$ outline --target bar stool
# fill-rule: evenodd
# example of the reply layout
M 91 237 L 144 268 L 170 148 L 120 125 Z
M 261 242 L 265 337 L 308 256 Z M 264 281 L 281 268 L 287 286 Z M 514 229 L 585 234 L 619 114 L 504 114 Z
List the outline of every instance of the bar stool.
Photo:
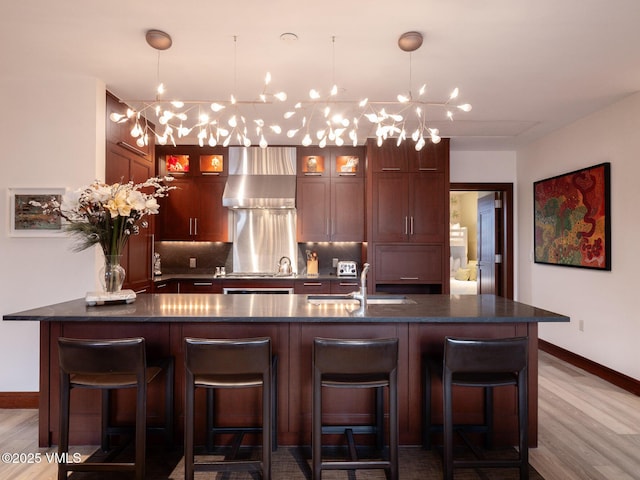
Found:
M 269 337 L 239 339 L 211 339 L 185 338 L 185 434 L 184 444 L 185 464 L 185 480 L 193 480 L 195 471 L 260 471 L 264 480 L 269 480 L 271 476 L 271 404 L 272 366 L 271 343 Z M 194 449 L 195 388 L 213 389 L 218 388 L 249 388 L 262 387 L 262 460 L 234 460 L 234 453 L 231 460 L 195 462 Z
M 165 379 L 165 397 L 164 402 L 165 408 L 164 425 L 146 425 L 147 434 L 153 432 L 162 432 L 164 435 L 166 448 L 173 448 L 174 428 L 174 383 L 175 361 L 172 356 L 148 360 L 147 367 L 157 367 L 164 373 Z M 132 425 L 112 425 L 110 422 L 111 389 L 106 388 L 102 390 L 102 437 L 101 444 L 103 452 L 110 450 L 110 436 L 130 433 L 136 428 Z
M 453 479 L 453 469 L 482 467 L 497 468 L 519 468 L 520 479 L 528 479 L 528 399 L 527 378 L 528 356 L 528 339 L 523 337 L 496 339 L 463 339 L 447 337 L 445 340 L 443 362 L 444 453 L 443 466 L 443 478 L 447 480 Z M 472 387 L 491 387 L 516 386 L 518 398 L 518 412 L 519 446 L 518 459 L 512 460 L 495 460 L 478 458 L 477 460 L 455 460 L 453 456 L 453 385 Z
M 234 444 L 238 449 L 241 444 L 244 434 L 249 433 L 262 433 L 262 426 L 219 426 L 216 424 L 215 411 L 215 388 L 211 387 L 206 389 L 206 433 L 206 448 L 209 453 L 214 452 L 214 438 L 216 434 L 233 433 L 237 435 L 234 439 Z M 278 355 L 272 355 L 271 404 L 272 446 L 272 451 L 276 451 L 278 444 L 278 422 L 277 409 L 278 411 L 277 385 Z
M 69 463 L 61 461 L 58 466 L 58 480 L 66 479 L 68 471 L 107 471 L 134 472 L 137 480 L 145 478 L 146 415 L 147 383 L 153 380 L 162 370 L 158 366 L 147 366 L 144 337 L 108 340 L 92 340 L 60 338 L 58 340 L 59 354 L 60 379 L 59 458 L 68 457 L 69 443 L 70 391 L 74 388 L 96 389 L 137 388 L 135 432 L 135 458 L 133 462 L 116 462 L 112 461 L 124 446 L 109 453 L 104 462 Z
M 397 383 L 398 339 L 358 339 L 354 340 L 315 338 L 313 346 L 313 402 L 312 425 L 312 480 L 320 480 L 322 470 L 385 469 L 390 480 L 398 480 L 398 414 Z M 376 388 L 376 418 L 374 424 L 361 426 L 348 425 L 344 426 L 322 425 L 322 387 L 345 388 Z M 358 460 L 352 433 L 372 433 L 376 435 L 379 448 L 383 437 L 383 424 L 382 391 L 385 386 L 389 389 L 389 460 Z M 346 434 L 351 459 L 343 461 L 322 461 L 322 434 L 338 432 Z

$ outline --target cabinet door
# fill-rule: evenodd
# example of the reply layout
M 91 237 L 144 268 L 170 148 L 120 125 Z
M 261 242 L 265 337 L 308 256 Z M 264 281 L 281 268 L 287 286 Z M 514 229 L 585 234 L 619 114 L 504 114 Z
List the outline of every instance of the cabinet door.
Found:
M 367 145 L 367 154 L 372 172 L 406 172 L 408 169 L 408 163 L 406 143 L 397 146 L 395 139 L 387 139 L 379 148 L 375 140 L 369 139 Z
M 193 240 L 194 222 L 194 195 L 197 195 L 197 190 L 192 179 L 180 178 L 182 179 L 175 179 L 171 184 L 177 188 L 170 191 L 168 197 L 163 198 L 161 202 L 158 221 L 159 225 L 159 240 Z
M 444 180 L 442 174 L 414 174 L 408 176 L 409 186 L 409 241 L 416 243 L 443 243 L 445 239 L 445 203 Z
M 228 238 L 227 208 L 223 207 L 222 202 L 222 196 L 224 191 L 226 180 L 223 178 L 203 178 L 197 180 L 198 212 L 195 216 L 193 232 L 197 240 L 214 241 L 227 242 Z
M 441 245 L 376 245 L 375 250 L 375 282 L 391 284 L 441 284 L 443 280 L 443 249 Z
M 409 228 L 407 183 L 404 174 L 398 173 L 374 174 L 373 185 L 373 194 L 372 223 L 373 237 L 372 242 L 403 242 L 407 240 Z
M 360 242 L 364 241 L 364 215 L 365 210 L 364 201 L 364 179 L 356 177 L 343 177 L 333 179 L 331 185 L 331 206 L 330 237 L 332 241 L 339 241 Z
M 323 178 L 313 178 L 301 177 L 297 179 L 297 196 L 296 203 L 298 211 L 296 222 L 297 224 L 297 238 L 298 242 L 321 242 L 330 240 L 330 180 Z
M 438 172 L 445 173 L 449 164 L 449 138 L 444 138 L 437 144 L 428 141 L 422 149 L 414 154 L 409 160 L 409 168 L 411 171 L 426 172 Z

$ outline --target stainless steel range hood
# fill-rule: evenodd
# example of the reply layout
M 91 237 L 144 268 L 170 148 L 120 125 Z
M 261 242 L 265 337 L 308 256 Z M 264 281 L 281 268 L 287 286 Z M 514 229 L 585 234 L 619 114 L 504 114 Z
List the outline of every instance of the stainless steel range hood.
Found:
M 271 147 L 264 149 L 257 147 L 229 147 L 229 174 L 223 196 L 223 205 L 230 208 L 233 234 L 233 272 L 254 273 L 258 274 L 274 272 L 281 257 L 286 256 L 292 260 L 294 274 L 297 270 L 296 213 L 295 207 L 296 185 L 296 147 Z
M 231 208 L 295 208 L 296 182 L 296 152 L 295 147 L 275 147 L 271 148 L 249 147 L 229 147 L 229 174 L 223 195 L 223 206 Z

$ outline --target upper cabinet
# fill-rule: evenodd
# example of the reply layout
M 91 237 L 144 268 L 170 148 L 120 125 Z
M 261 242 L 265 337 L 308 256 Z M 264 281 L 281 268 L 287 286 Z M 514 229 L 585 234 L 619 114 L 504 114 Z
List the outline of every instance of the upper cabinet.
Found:
M 449 138 L 444 138 L 437 144 L 428 141 L 420 151 L 416 151 L 413 143 L 409 140 L 398 146 L 394 139 L 387 140 L 379 148 L 374 141 L 369 141 L 368 146 L 371 173 L 382 172 L 439 172 L 444 173 L 448 171 L 449 157 Z
M 105 182 L 109 184 L 132 181 L 136 183 L 141 183 L 155 175 L 154 150 L 154 137 L 148 138 L 148 145 L 138 146 L 130 133 L 135 124 L 132 120 L 120 124 L 110 121 L 111 112 L 126 113 L 127 106 L 119 101 L 116 97 L 107 92 L 106 101 L 106 141 L 105 164 Z M 152 261 L 154 224 L 156 215 L 145 217 L 148 223 L 148 228 L 141 228 L 139 234 L 131 236 L 124 250 L 122 263 L 126 273 L 124 288 L 140 293 L 151 290 L 152 280 Z
M 330 147 L 322 149 L 318 147 L 299 147 L 297 151 L 297 191 L 296 206 L 298 211 L 297 218 L 297 241 L 302 242 L 310 242 L 343 241 L 360 242 L 364 241 L 365 212 L 364 147 Z
M 221 205 L 228 170 L 227 161 L 227 149 L 222 147 L 202 147 L 190 145 L 188 146 L 158 146 L 156 152 L 159 174 L 172 176 L 176 178 L 172 184 L 176 189 L 171 191 L 166 198 L 161 199 L 157 230 L 158 240 L 221 241 L 228 241 L 227 209 Z

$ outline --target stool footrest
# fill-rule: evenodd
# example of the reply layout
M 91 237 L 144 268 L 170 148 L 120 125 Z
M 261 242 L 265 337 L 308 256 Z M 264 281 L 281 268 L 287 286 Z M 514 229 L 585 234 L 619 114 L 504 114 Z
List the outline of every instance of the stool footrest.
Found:
M 389 468 L 391 464 L 389 461 L 377 460 L 364 460 L 360 461 L 323 461 L 320 467 L 324 470 L 341 470 L 364 469 L 378 469 Z
M 377 426 L 373 425 L 349 425 L 345 426 L 341 425 L 322 425 L 322 434 L 344 434 L 347 430 L 351 430 L 355 434 L 373 434 L 378 432 Z
M 204 471 L 209 472 L 213 471 L 224 472 L 253 471 L 260 471 L 262 468 L 262 462 L 258 460 L 254 461 L 231 461 L 209 462 L 193 462 L 194 471 Z
M 461 468 L 508 468 L 512 467 L 517 468 L 521 467 L 521 460 L 496 460 L 495 461 L 489 460 L 476 461 L 474 460 L 454 460 L 453 465 L 454 467 Z

